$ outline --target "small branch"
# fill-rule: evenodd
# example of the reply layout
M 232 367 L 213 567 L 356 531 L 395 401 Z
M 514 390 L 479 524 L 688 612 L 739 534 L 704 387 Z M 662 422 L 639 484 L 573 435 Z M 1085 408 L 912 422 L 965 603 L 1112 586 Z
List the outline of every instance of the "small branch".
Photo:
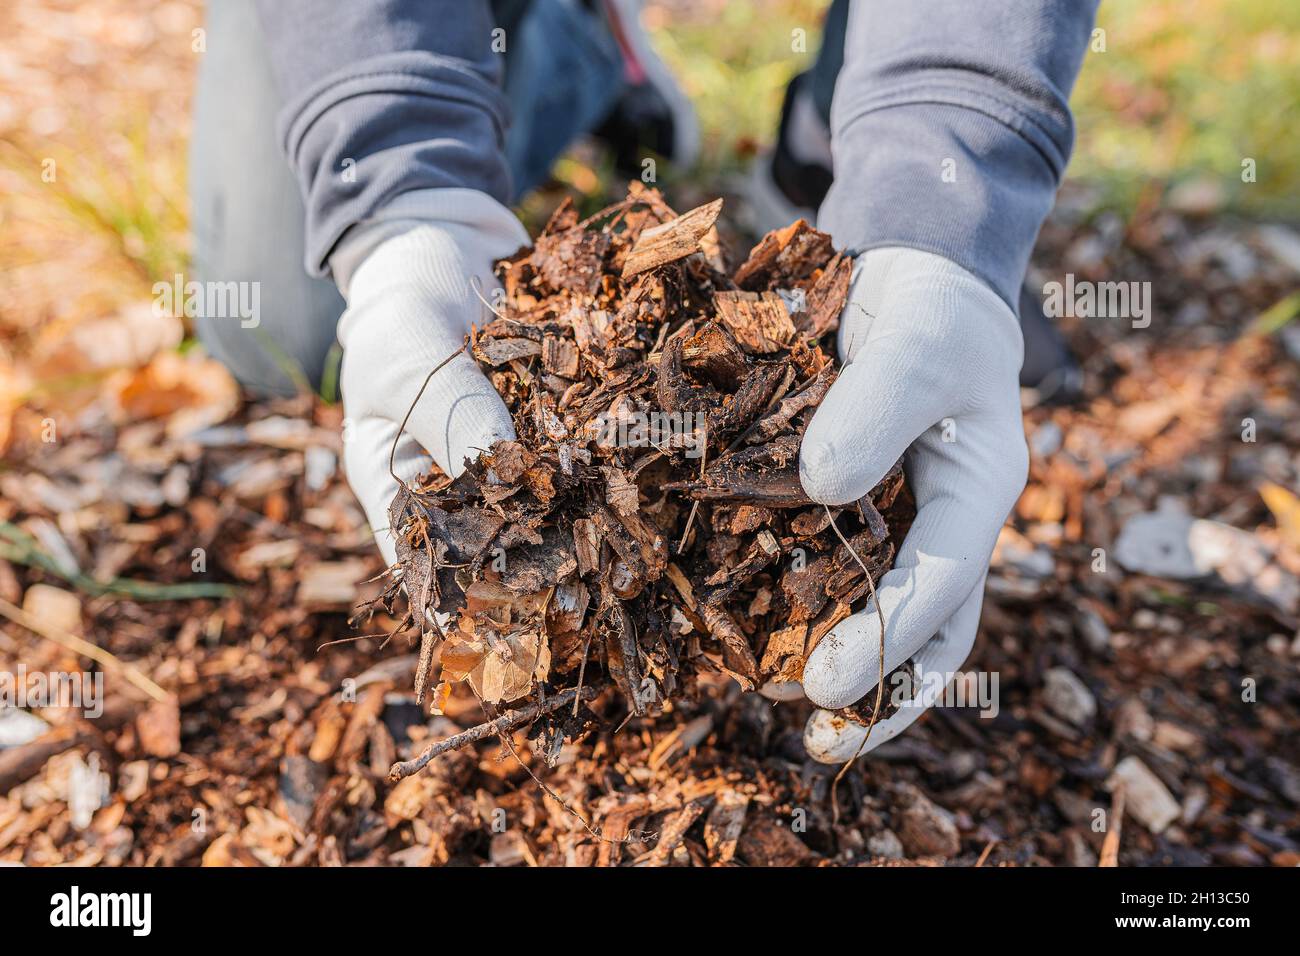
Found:
M 389 780 L 395 782 L 419 772 L 435 757 L 478 741 L 492 735 L 505 733 L 527 724 L 541 716 L 558 710 L 577 700 L 590 700 L 598 694 L 595 688 L 587 687 L 580 690 L 576 688 L 566 690 L 548 699 L 543 704 L 533 704 L 519 710 L 506 713 L 495 719 L 478 725 L 461 733 L 432 744 L 416 759 L 394 764 L 389 772 Z

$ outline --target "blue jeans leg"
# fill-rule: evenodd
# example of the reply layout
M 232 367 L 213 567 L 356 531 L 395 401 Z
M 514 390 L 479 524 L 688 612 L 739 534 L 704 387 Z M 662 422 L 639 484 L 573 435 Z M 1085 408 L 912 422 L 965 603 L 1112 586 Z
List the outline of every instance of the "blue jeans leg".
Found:
M 623 57 L 602 15 L 589 10 L 576 0 L 533 0 L 522 19 L 517 40 L 508 36 L 505 89 L 512 113 L 505 144 L 516 198 L 543 182 L 556 159 L 580 136 L 595 128 L 613 107 L 623 88 Z

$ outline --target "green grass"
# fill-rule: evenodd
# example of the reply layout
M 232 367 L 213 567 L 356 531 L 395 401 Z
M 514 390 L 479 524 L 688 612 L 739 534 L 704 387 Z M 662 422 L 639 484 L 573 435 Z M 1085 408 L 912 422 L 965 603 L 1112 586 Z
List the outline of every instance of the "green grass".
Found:
M 1300 137 L 1296 136 L 1300 84 L 1300 5 L 1293 0 L 1189 0 L 1175 3 L 1146 0 L 1108 0 L 1102 4 L 1097 24 L 1106 30 L 1106 52 L 1088 54 L 1072 103 L 1078 124 L 1077 145 L 1069 176 L 1101 186 L 1108 205 L 1128 210 L 1147 185 L 1197 179 L 1210 180 L 1221 189 L 1228 207 L 1252 216 L 1300 217 Z M 1242 182 L 1242 161 L 1255 159 L 1257 182 Z
M 696 106 L 702 131 L 703 155 L 697 174 L 706 180 L 734 171 L 746 164 L 757 147 L 769 142 L 775 133 L 784 91 L 792 77 L 811 66 L 820 44 L 821 23 L 829 4 L 815 0 L 771 0 L 755 4 L 727 4 L 714 16 L 696 18 L 685 12 L 664 20 L 664 25 L 653 30 L 656 47 Z
M 144 113 L 134 122 L 108 136 L 89 130 L 78 130 L 64 142 L 45 144 L 38 154 L 25 144 L 0 140 L 0 162 L 24 181 L 30 198 L 45 197 L 39 216 L 43 227 L 57 230 L 61 225 L 108 239 L 123 261 L 146 283 L 184 270 L 186 264 L 187 230 L 184 151 L 176 141 L 163 144 L 150 140 Z M 42 178 L 47 159 L 55 162 L 53 179 Z

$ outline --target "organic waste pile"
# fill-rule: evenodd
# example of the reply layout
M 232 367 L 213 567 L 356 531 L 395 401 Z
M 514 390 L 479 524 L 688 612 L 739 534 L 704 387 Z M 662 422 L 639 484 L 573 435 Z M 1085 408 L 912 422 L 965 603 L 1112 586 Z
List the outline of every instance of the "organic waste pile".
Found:
M 799 479 L 799 445 L 809 421 L 836 378 L 833 335 L 847 297 L 853 263 L 803 220 L 764 237 L 732 275 L 723 270 L 715 224 L 721 199 L 677 216 L 654 190 L 634 183 L 626 199 L 582 222 L 568 202 L 558 209 L 533 247 L 498 265 L 505 298 L 469 346 L 512 413 L 518 440 L 497 442 L 453 482 L 440 473 L 400 490 L 389 511 L 400 557 L 392 584 L 377 602 L 390 611 L 404 590 L 410 609 L 402 623 L 421 631 L 416 702 L 433 686 L 435 706 L 463 679 L 486 705 L 534 699 L 519 718 L 541 717 L 543 746 L 553 762 L 565 738 L 582 733 L 592 715 L 581 704 L 614 684 L 628 714 L 659 713 L 665 701 L 688 693 L 699 672 L 729 675 L 744 689 L 799 680 L 805 660 L 820 639 L 865 601 L 916 514 L 899 464 L 867 495 L 844 508 L 827 509 L 806 497 Z M 843 713 L 869 725 L 875 694 Z M 393 768 L 399 777 L 421 764 Z

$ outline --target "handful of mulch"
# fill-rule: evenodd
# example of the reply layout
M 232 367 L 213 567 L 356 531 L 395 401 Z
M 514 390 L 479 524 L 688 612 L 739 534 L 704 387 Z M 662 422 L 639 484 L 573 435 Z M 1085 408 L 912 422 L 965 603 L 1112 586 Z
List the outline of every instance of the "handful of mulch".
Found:
M 496 316 L 467 343 L 512 414 L 518 440 L 497 442 L 454 481 L 435 474 L 401 490 L 389 510 L 400 557 L 392 582 L 375 603 L 391 610 L 404 588 L 410 607 L 399 629 L 417 629 L 422 639 L 415 694 L 422 701 L 432 685 L 436 706 L 455 682 L 466 680 L 485 705 L 513 703 L 518 709 L 435 749 L 540 721 L 536 733 L 549 757 L 592 718 L 582 704 L 613 683 L 631 714 L 657 713 L 666 700 L 685 695 L 702 671 L 728 675 L 746 689 L 798 679 L 816 643 L 868 597 L 914 517 L 915 505 L 897 464 L 870 494 L 846 507 L 827 509 L 806 497 L 797 474 L 801 436 L 837 375 L 833 334 L 848 293 L 852 262 L 802 220 L 764 237 L 738 269 L 727 273 L 715 227 L 721 199 L 677 217 L 655 190 L 633 183 L 627 198 L 582 222 L 568 202 L 555 213 L 534 246 L 497 265 L 505 297 L 491 306 Z M 844 712 L 866 723 L 875 697 Z

